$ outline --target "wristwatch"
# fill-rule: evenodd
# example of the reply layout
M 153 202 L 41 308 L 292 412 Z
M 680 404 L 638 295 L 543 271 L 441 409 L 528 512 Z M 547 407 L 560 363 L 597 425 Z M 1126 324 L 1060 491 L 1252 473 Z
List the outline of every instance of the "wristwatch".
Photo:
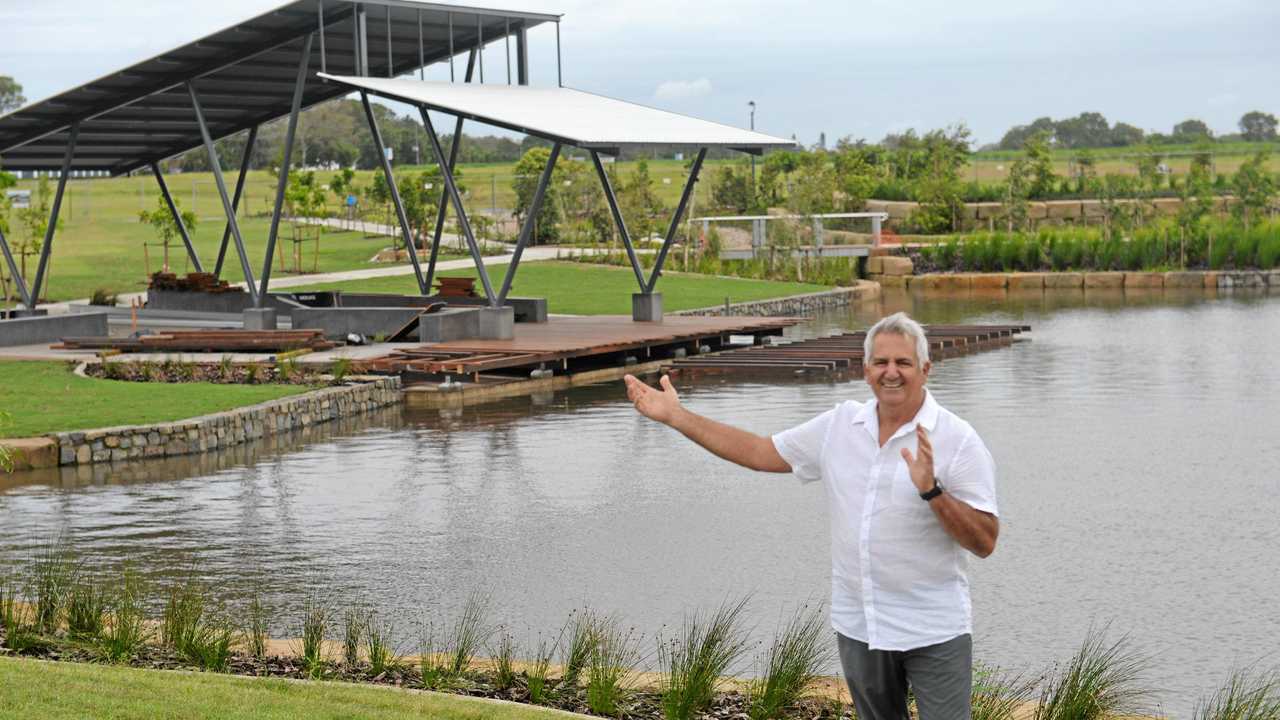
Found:
M 934 477 L 934 484 L 933 488 L 925 492 L 920 493 L 921 499 L 927 502 L 942 494 L 944 489 L 940 482 Z

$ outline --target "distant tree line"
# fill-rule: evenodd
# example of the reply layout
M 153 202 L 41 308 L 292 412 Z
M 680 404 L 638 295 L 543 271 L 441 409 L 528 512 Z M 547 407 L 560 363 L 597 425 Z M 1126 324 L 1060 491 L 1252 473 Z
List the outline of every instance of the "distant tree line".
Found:
M 1102 114 L 1095 112 L 1084 112 L 1075 117 L 1056 120 L 1049 117 L 1041 117 L 1026 125 L 1018 125 L 1008 130 L 995 147 L 1001 150 L 1020 150 L 1030 137 L 1044 133 L 1054 146 L 1067 149 L 1125 147 L 1147 143 L 1155 145 L 1174 144 L 1195 144 L 1214 141 L 1228 142 L 1233 141 L 1264 142 L 1277 140 L 1277 117 L 1273 114 L 1255 110 L 1244 114 L 1238 122 L 1239 132 L 1215 137 L 1211 129 L 1200 119 L 1188 119 L 1174 125 L 1168 134 L 1156 132 L 1148 133 L 1137 127 L 1123 122 L 1116 122 L 1113 126 Z

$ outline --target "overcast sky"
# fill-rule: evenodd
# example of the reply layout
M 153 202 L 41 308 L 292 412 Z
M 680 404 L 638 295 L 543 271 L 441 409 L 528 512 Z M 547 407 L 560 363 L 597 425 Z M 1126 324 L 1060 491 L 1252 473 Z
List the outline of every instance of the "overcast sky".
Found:
M 1280 114 L 1280 55 L 1275 44 L 1280 25 L 1280 3 L 1273 0 L 1073 0 L 994 0 L 965 3 L 948 0 L 877 0 L 801 2 L 742 0 L 654 0 L 615 2 L 588 0 L 505 0 L 481 5 L 561 14 L 565 85 L 746 127 L 750 99 L 757 103 L 756 128 L 812 144 L 823 131 L 831 142 L 845 135 L 877 141 L 888 132 L 966 122 L 979 142 L 995 142 L 1007 128 L 1046 114 L 1058 118 L 1089 110 L 1151 130 L 1167 131 L 1179 120 L 1199 117 L 1217 132 L 1233 132 L 1241 114 L 1254 109 Z M 153 0 L 0 0 L 0 75 L 14 75 L 30 101 L 46 97 L 280 5 L 283 0 L 232 0 L 160 3 Z M 531 32 L 533 83 L 554 84 L 554 30 L 549 25 Z M 492 49 L 492 67 L 501 65 L 501 45 Z

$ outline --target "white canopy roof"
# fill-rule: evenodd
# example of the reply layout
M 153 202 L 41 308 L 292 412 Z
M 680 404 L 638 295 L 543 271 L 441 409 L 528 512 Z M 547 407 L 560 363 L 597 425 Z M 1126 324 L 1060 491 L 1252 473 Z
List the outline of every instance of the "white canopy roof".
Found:
M 416 80 L 332 75 L 321 73 L 320 77 L 380 96 L 449 113 L 485 123 L 583 148 L 615 153 L 620 147 L 647 144 L 688 145 L 702 147 L 726 147 L 756 153 L 771 147 L 795 147 L 794 141 L 568 88 L 466 83 L 426 82 Z

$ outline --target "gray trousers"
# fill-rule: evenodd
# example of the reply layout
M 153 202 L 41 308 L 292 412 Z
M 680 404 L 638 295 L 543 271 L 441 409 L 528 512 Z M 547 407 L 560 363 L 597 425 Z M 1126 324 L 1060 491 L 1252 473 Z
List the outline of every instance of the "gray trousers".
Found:
M 920 720 L 970 720 L 972 673 L 972 637 L 966 634 L 939 644 L 903 651 L 870 650 L 867 644 L 837 633 L 838 647 L 843 673 L 851 693 L 858 720 L 909 720 L 908 703 L 908 687 L 914 695 Z

